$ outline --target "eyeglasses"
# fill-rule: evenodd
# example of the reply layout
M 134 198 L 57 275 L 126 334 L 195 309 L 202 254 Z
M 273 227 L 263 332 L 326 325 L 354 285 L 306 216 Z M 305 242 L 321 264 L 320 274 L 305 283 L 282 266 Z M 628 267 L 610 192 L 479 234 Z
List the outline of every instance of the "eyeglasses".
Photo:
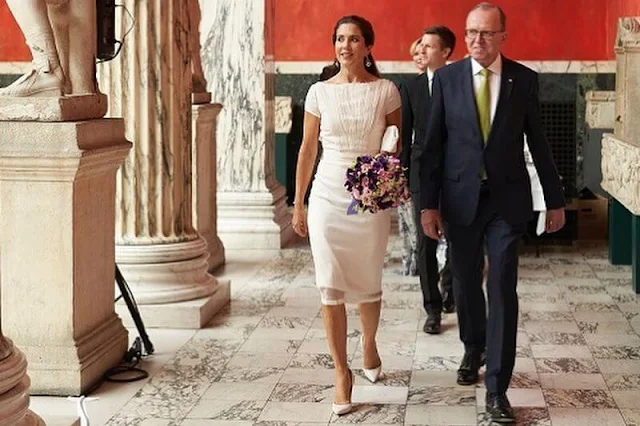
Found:
M 469 39 L 474 39 L 479 36 L 483 39 L 486 40 L 490 40 L 497 34 L 504 33 L 504 31 L 482 31 L 474 29 L 469 29 L 465 30 L 465 36 Z

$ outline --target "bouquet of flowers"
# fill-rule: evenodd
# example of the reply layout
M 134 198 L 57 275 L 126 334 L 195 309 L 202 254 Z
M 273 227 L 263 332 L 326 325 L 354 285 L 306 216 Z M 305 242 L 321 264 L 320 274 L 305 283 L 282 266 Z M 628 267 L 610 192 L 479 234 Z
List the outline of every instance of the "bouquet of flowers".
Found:
M 346 179 L 344 185 L 354 198 L 347 210 L 347 214 L 351 215 L 361 212 L 367 212 L 376 213 L 383 210 L 401 205 L 410 199 L 410 195 L 403 167 L 397 157 L 383 152 L 376 155 L 369 155 L 359 156 L 346 172 Z

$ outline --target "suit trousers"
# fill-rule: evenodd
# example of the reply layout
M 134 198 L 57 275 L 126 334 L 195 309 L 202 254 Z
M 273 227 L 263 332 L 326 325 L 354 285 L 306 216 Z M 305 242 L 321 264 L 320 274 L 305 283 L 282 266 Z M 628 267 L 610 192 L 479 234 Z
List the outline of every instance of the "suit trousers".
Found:
M 487 366 L 485 376 L 485 384 L 488 392 L 503 393 L 507 390 L 512 374 L 515 361 L 518 312 L 517 282 L 519 241 L 526 228 L 526 223 L 515 226 L 508 224 L 498 213 L 492 203 L 488 187 L 483 184 L 476 213 L 473 223 L 467 226 L 463 226 L 445 223 L 446 233 L 451 249 L 451 267 L 454 278 L 454 294 L 457 306 L 460 336 L 466 352 L 478 354 L 486 348 L 487 352 Z M 484 249 L 486 245 L 489 264 L 487 280 L 488 311 L 482 286 L 482 273 L 484 265 Z
M 423 304 L 425 311 L 429 314 L 440 314 L 443 309 L 443 299 L 439 288 L 440 276 L 438 269 L 437 253 L 438 241 L 430 238 L 423 231 L 420 218 L 421 214 L 417 203 L 413 203 L 415 212 L 415 218 L 417 237 L 417 259 L 421 290 L 423 297 Z M 449 245 L 447 251 L 446 261 L 442 271 L 442 290 L 451 294 L 453 277 L 450 271 L 449 254 Z M 413 197 L 417 200 L 418 195 L 413 193 Z

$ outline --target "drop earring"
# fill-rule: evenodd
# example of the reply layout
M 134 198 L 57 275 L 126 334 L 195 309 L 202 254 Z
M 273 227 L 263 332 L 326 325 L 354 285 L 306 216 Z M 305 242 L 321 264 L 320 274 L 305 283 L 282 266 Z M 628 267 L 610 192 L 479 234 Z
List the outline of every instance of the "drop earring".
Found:
M 372 63 L 369 57 L 369 56 L 366 57 L 365 66 L 368 68 L 372 66 Z

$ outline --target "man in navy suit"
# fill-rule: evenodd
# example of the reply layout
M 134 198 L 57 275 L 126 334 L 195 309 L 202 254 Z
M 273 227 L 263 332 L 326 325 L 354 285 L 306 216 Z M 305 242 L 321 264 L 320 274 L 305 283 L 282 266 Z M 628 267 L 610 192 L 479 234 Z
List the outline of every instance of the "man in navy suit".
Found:
M 401 164 L 408 169 L 409 186 L 412 196 L 416 224 L 420 224 L 419 189 L 419 164 L 411 165 L 420 155 L 420 145 L 413 142 L 423 140 L 428 122 L 434 72 L 444 66 L 454 50 L 456 41 L 455 34 L 446 26 L 436 25 L 426 28 L 420 42 L 426 68 L 425 72 L 409 80 L 401 86 L 402 110 L 402 150 L 400 156 Z M 448 257 L 449 250 L 447 248 L 447 258 L 442 273 L 442 294 L 438 287 L 439 279 L 437 255 L 438 241 L 427 237 L 420 226 L 416 226 L 417 250 L 417 258 L 424 308 L 427 314 L 427 318 L 423 326 L 423 332 L 430 334 L 439 334 L 441 330 L 441 316 L 443 311 L 449 313 L 454 312 L 455 306 L 452 290 L 452 279 Z
M 518 265 L 518 244 L 527 222 L 533 218 L 532 200 L 529 179 L 524 159 L 523 140 L 525 134 L 542 186 L 547 207 L 546 232 L 555 232 L 565 225 L 563 189 L 542 127 L 539 105 L 537 73 L 503 56 L 500 51 L 507 37 L 505 13 L 492 3 L 480 3 L 471 10 L 466 21 L 465 40 L 470 56 L 435 72 L 430 119 L 420 158 L 420 191 L 421 225 L 428 236 L 437 240 L 444 231 L 451 246 L 451 263 L 461 339 L 466 350 L 458 372 L 458 383 L 464 385 L 476 384 L 483 351 L 487 348 L 485 382 L 487 390 L 486 409 L 493 421 L 503 423 L 515 422 L 514 414 L 506 395 L 515 362 L 518 301 L 516 290 Z M 489 260 L 487 287 L 489 308 L 487 317 L 482 282 L 485 245 Z

